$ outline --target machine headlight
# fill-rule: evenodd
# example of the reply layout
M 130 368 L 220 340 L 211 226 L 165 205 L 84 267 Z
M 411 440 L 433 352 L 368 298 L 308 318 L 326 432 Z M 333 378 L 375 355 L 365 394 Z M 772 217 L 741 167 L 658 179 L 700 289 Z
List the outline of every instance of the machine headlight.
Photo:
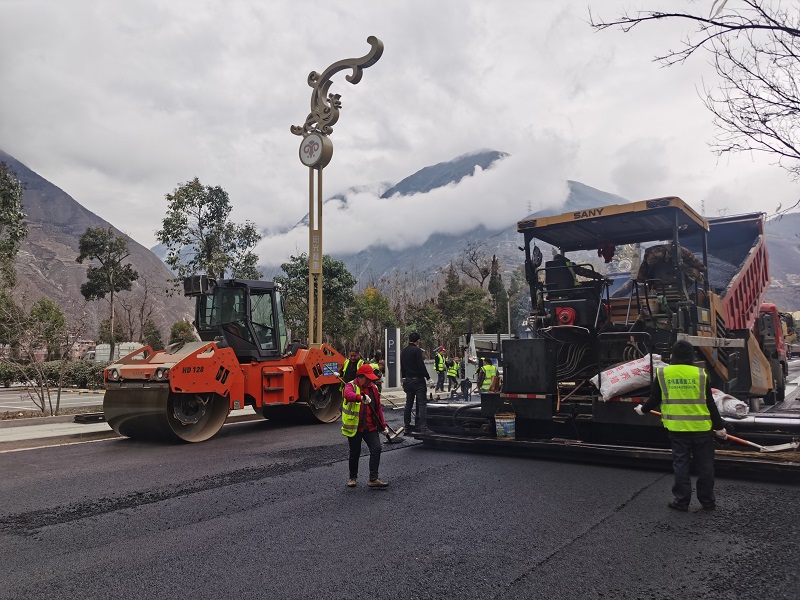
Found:
M 121 377 L 120 372 L 116 369 L 109 369 L 108 372 L 108 378 L 112 381 L 119 381 Z
M 169 379 L 169 368 L 158 368 L 155 373 L 155 379 L 159 381 L 161 381 Z

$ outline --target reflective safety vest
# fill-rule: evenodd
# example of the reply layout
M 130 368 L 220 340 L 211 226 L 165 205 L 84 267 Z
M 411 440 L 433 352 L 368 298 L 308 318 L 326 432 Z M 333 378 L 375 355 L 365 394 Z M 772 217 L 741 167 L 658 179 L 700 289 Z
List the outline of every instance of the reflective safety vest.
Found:
M 454 361 L 453 362 L 453 363 L 447 371 L 447 376 L 457 378 L 458 376 L 458 370 L 459 366 L 458 362 Z
M 361 408 L 361 402 L 357 401 L 349 402 L 343 395 L 343 400 L 341 412 L 342 414 L 342 426 L 341 428 L 342 434 L 348 437 L 353 437 L 357 432 L 359 424 L 359 419 Z M 356 394 L 360 394 L 360 388 L 353 382 L 346 384 L 350 385 Z
M 348 357 L 343 364 L 342 369 L 342 377 L 345 377 L 347 372 L 348 367 L 350 364 L 350 360 Z M 357 369 L 364 363 L 363 359 L 359 359 L 356 368 Z M 343 391 L 345 383 L 340 383 L 340 391 Z
M 691 365 L 678 364 L 657 368 L 657 376 L 662 393 L 661 411 L 663 426 L 670 431 L 681 432 L 698 432 L 709 431 L 713 428 L 709 410 L 706 401 L 706 373 L 704 369 Z
M 491 386 L 491 382 L 493 377 L 497 376 L 497 368 L 493 365 L 484 365 L 480 370 L 484 372 L 485 376 L 482 383 L 481 391 L 488 391 Z
M 445 358 L 441 354 L 437 352 L 435 356 L 435 364 L 434 369 L 438 372 L 445 370 Z

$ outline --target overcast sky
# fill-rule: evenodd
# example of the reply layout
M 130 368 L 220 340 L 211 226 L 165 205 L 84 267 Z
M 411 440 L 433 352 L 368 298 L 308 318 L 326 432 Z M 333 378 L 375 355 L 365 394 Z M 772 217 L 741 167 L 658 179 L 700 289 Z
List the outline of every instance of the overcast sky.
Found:
M 675 47 L 693 28 L 689 23 L 653 24 L 628 34 L 615 30 L 595 33 L 587 23 L 589 9 L 609 20 L 637 2 L 610 0 L 380 0 L 338 2 L 310 0 L 0 0 L 0 147 L 145 246 L 153 246 L 166 206 L 164 195 L 197 175 L 205 185 L 220 185 L 230 193 L 236 222 L 249 219 L 268 232 L 285 231 L 308 212 L 307 170 L 298 159 L 299 138 L 289 132 L 290 125 L 302 125 L 310 109 L 309 72 L 368 53 L 367 37 L 373 34 L 385 43 L 384 55 L 354 87 L 337 73 L 331 91 L 342 95 L 343 108 L 332 137 L 335 156 L 324 172 L 325 197 L 359 186 L 345 209 L 325 208 L 324 252 L 355 251 L 377 240 L 395 248 L 423 242 L 433 231 L 464 232 L 480 221 L 499 227 L 564 200 L 567 178 L 634 200 L 675 194 L 710 215 L 758 210 L 772 212 L 797 200 L 797 186 L 763 154 L 719 159 L 708 148 L 715 131 L 697 90 L 716 81 L 706 53 L 681 66 L 663 69 L 651 59 Z M 511 157 L 455 187 L 412 198 L 378 200 L 384 181 L 392 184 L 426 166 L 483 148 L 509 152 Z M 306 234 L 273 235 L 258 246 L 262 264 L 277 264 L 308 247 Z M 707 12 L 712 0 L 648 0 L 637 3 L 646 8 L 682 7 Z

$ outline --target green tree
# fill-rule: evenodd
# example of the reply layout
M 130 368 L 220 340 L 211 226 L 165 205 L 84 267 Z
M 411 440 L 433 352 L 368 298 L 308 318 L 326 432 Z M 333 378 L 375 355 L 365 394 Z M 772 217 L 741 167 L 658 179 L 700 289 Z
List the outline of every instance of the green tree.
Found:
M 440 344 L 448 345 L 447 335 L 449 332 L 449 327 L 445 324 L 441 310 L 434 302 L 430 301 L 408 307 L 408 319 L 403 337 L 403 339 L 407 339 L 408 334 L 415 330 L 421 337 L 421 346 L 425 349 L 431 350 Z
M 99 325 L 98 334 L 98 342 L 109 344 L 114 346 L 120 342 L 126 341 L 126 334 L 118 328 L 114 330 L 113 334 L 112 336 L 111 323 L 111 319 L 102 319 Z
M 485 333 L 502 333 L 507 331 L 508 327 L 507 323 L 508 319 L 508 294 L 504 286 L 500 269 L 499 259 L 493 254 L 491 265 L 488 289 L 491 299 L 493 312 L 485 326 Z
M 39 343 L 47 349 L 47 360 L 55 360 L 60 358 L 62 345 L 66 337 L 67 321 L 60 307 L 48 298 L 42 298 L 34 303 L 30 311 L 30 330 Z
M 368 358 L 374 354 L 375 350 L 382 348 L 385 328 L 394 326 L 396 322 L 396 317 L 390 306 L 389 300 L 375 286 L 368 286 L 363 293 L 357 296 L 355 309 L 352 320 L 360 324 L 354 342 L 362 351 L 362 355 Z
M 166 263 L 182 278 L 204 273 L 213 278 L 222 279 L 228 271 L 234 278 L 261 279 L 261 274 L 257 268 L 257 255 L 252 251 L 261 237 L 254 223 L 247 221 L 242 226 L 229 221 L 232 208 L 228 194 L 221 186 L 205 186 L 195 177 L 192 181 L 186 182 L 165 196 L 168 204 L 167 213 L 162 222 L 162 228 L 155 233 L 158 241 L 167 247 Z
M 87 282 L 81 285 L 81 294 L 88 300 L 98 300 L 109 296 L 110 307 L 109 330 L 110 356 L 114 356 L 114 301 L 116 293 L 131 290 L 133 281 L 138 278 L 138 274 L 129 263 L 122 263 L 129 255 L 127 239 L 121 236 L 117 238 L 112 228 L 89 227 L 79 240 L 79 255 L 76 260 L 79 264 L 88 261 L 94 261 L 100 266 L 89 266 L 87 270 Z
M 190 342 L 198 340 L 194 327 L 188 320 L 184 319 L 173 324 L 170 330 L 169 344 Z
M 343 262 L 332 259 L 329 255 L 324 255 L 322 268 L 323 274 L 323 335 L 328 343 L 338 347 L 345 347 L 352 340 L 358 325 L 350 317 L 354 309 L 355 299 L 353 288 L 358 281 L 347 269 Z M 285 275 L 277 275 L 274 280 L 286 302 L 285 318 L 294 338 L 301 339 L 308 339 L 308 296 L 309 292 L 308 259 L 306 252 L 296 256 L 291 256 L 289 262 L 282 264 L 281 268 Z
M 519 324 L 531 314 L 532 309 L 532 305 L 529 286 L 525 279 L 525 269 L 524 265 L 519 265 L 512 271 L 510 283 L 508 291 L 508 299 L 510 306 L 510 314 L 512 330 L 511 334 L 519 334 Z
M 161 332 L 153 320 L 149 318 L 145 320 L 142 326 L 142 336 L 141 343 L 149 346 L 154 350 L 160 350 L 164 349 L 164 344 Z
M 24 296 L 19 304 L 4 294 L 5 298 L 0 299 L 0 318 L 6 331 L 14 333 L 14 343 L 9 354 L 0 354 L 0 361 L 3 365 L 6 380 L 15 380 L 25 383 L 28 387 L 28 394 L 32 402 L 43 413 L 58 414 L 60 407 L 61 390 L 71 347 L 74 343 L 83 324 L 73 331 L 69 331 L 65 317 L 60 307 L 46 297 L 31 303 L 31 310 L 27 312 L 21 308 L 28 303 Z M 61 355 L 61 360 L 48 362 L 41 358 L 50 358 Z M 41 356 L 44 349 L 46 356 Z M 55 392 L 51 389 L 56 386 Z
M 21 205 L 24 188 L 20 181 L 13 175 L 5 163 L 0 162 L 0 284 L 10 288 L 15 284 L 16 278 L 13 261 L 19 249 L 20 244 L 27 234 L 27 228 L 24 222 L 25 215 L 22 211 Z

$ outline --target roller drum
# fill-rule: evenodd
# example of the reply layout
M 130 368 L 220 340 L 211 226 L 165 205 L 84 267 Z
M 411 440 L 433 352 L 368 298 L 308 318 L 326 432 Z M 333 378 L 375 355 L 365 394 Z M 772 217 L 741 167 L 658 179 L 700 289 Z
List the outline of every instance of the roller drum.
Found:
M 216 394 L 182 394 L 171 392 L 167 386 L 160 388 L 120 388 L 107 390 L 104 399 L 104 412 L 106 420 L 113 429 L 121 435 L 135 439 L 192 442 L 200 442 L 211 438 L 220 430 L 226 419 L 229 411 L 229 405 L 226 399 Z

